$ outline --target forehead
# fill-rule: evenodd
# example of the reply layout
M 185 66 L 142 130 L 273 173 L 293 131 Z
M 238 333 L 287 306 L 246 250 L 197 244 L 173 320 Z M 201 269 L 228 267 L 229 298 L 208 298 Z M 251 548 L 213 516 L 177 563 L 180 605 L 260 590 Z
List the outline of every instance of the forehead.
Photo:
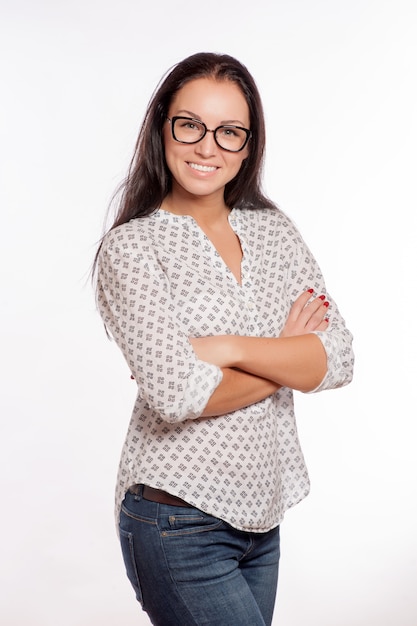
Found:
M 228 80 L 218 80 L 210 78 L 201 78 L 192 80 L 184 85 L 175 95 L 172 101 L 169 109 L 170 115 L 175 115 L 182 111 L 187 111 L 202 118 L 214 117 L 218 120 L 239 120 L 245 124 L 249 124 L 249 109 L 245 98 L 239 86 L 233 82 Z

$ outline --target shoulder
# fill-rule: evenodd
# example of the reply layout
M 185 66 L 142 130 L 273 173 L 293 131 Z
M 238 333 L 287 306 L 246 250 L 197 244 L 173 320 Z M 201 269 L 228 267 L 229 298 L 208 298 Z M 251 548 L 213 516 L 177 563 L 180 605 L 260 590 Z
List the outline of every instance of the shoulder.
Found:
M 241 208 L 233 210 L 233 216 L 235 216 L 237 221 L 249 228 L 255 228 L 260 234 L 272 236 L 283 235 L 295 240 L 299 238 L 299 231 L 293 220 L 283 211 L 279 207 L 265 208 Z
M 113 252 L 118 254 L 123 253 L 136 253 L 143 252 L 152 248 L 155 242 L 157 229 L 158 230 L 155 218 L 151 215 L 143 218 L 135 218 L 125 223 L 110 230 L 103 238 L 101 249 L 105 252 L 109 253 Z

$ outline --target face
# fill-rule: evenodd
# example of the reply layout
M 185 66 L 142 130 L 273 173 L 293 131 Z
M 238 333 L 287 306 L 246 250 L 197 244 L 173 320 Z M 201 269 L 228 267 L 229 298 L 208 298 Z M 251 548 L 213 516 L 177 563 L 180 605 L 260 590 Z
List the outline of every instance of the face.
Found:
M 242 151 L 234 153 L 224 150 L 216 144 L 213 133 L 207 132 L 203 140 L 193 144 L 183 144 L 173 140 L 170 123 L 167 121 L 164 127 L 164 142 L 166 162 L 173 177 L 172 195 L 178 193 L 201 197 L 223 198 L 225 185 L 237 175 L 244 159 L 248 156 L 248 145 Z M 214 129 L 221 125 L 230 124 L 250 129 L 249 109 L 244 96 L 237 85 L 229 81 L 219 81 L 207 78 L 201 78 L 189 82 L 176 94 L 169 108 L 168 117 L 181 116 L 191 117 L 205 123 L 208 129 Z

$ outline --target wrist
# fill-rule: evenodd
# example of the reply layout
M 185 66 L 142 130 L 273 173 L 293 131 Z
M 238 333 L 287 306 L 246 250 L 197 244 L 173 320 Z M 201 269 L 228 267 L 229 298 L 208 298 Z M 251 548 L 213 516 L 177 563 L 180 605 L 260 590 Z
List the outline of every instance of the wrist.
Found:
M 230 368 L 239 368 L 239 363 L 241 360 L 241 343 L 242 337 L 235 335 L 226 335 L 226 341 L 225 348 L 227 356 L 227 360 Z
M 259 340 L 259 338 L 248 336 L 242 336 L 234 335 L 230 337 L 231 341 L 230 348 L 231 362 L 233 363 L 232 367 L 246 371 L 248 367 L 248 363 L 252 360 L 251 356 L 255 348 L 256 351 L 256 345 Z

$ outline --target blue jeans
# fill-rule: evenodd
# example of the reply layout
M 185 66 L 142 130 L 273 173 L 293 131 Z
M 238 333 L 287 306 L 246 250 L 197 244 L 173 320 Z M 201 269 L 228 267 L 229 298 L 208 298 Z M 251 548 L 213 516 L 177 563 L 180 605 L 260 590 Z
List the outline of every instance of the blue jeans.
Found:
M 140 493 L 136 495 L 127 492 L 123 503 L 120 521 L 120 540 L 127 573 L 138 600 L 155 626 L 269 626 L 272 621 L 278 578 L 278 569 L 280 552 L 279 527 L 266 533 L 255 533 L 238 531 L 218 518 L 206 514 L 196 508 L 161 504 L 145 500 Z

